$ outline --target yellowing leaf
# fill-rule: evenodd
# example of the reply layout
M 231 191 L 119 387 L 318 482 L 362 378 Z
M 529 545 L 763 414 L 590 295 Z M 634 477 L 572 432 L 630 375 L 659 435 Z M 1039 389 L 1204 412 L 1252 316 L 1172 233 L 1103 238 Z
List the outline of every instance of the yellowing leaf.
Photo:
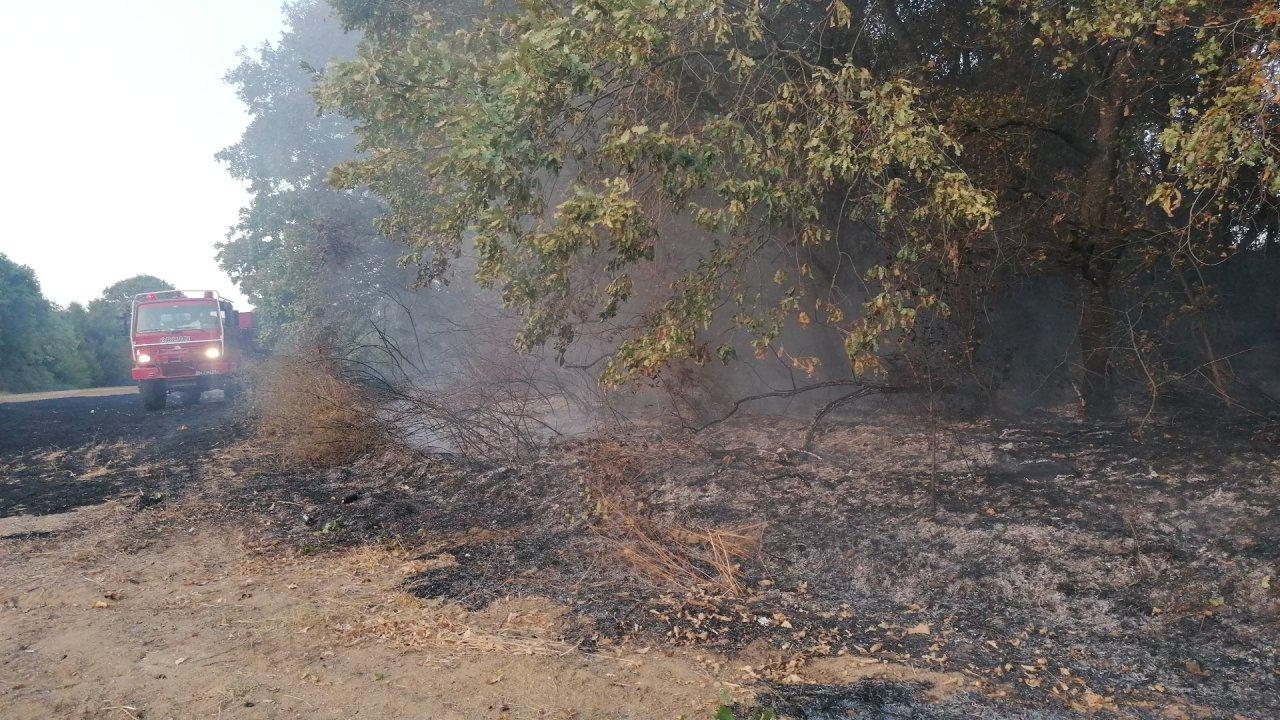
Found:
M 830 16 L 830 27 L 850 27 L 853 17 L 852 13 L 848 6 L 841 0 L 833 0 L 828 9 Z

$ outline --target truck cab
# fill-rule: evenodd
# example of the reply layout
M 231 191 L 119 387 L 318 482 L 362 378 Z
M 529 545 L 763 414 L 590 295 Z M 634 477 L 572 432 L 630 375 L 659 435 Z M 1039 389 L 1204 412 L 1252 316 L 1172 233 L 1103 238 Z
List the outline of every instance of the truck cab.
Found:
M 165 408 L 169 391 L 178 391 L 188 403 L 198 402 L 201 393 L 211 389 L 221 389 L 227 399 L 233 399 L 238 387 L 238 378 L 248 348 L 252 324 L 252 313 L 236 311 L 230 302 L 213 291 L 166 290 L 139 294 L 133 298 L 130 316 L 131 349 L 133 364 L 132 377 L 139 385 L 144 407 L 150 411 Z

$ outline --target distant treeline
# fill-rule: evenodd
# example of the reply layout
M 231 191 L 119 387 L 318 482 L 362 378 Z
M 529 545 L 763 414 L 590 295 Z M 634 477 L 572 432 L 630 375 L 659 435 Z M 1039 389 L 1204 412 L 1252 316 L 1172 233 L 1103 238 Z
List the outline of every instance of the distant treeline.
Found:
M 29 267 L 16 264 L 0 253 L 0 392 L 14 393 L 127 384 L 131 382 L 129 340 L 121 316 L 128 312 L 130 297 L 136 293 L 173 287 L 159 278 L 142 275 L 123 280 L 103 289 L 101 296 L 84 305 L 73 303 L 65 309 L 44 298 L 36 275 Z

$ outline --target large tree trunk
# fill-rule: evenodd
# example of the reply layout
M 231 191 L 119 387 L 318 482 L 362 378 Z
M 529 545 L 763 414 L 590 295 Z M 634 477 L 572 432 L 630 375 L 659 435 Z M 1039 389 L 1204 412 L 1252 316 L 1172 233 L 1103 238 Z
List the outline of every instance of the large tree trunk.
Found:
M 1078 334 L 1081 356 L 1081 392 L 1087 414 L 1094 415 L 1111 414 L 1116 408 L 1112 351 L 1116 326 L 1111 303 L 1111 292 L 1115 269 L 1123 247 L 1123 239 L 1117 231 L 1118 224 L 1113 201 L 1117 156 L 1126 99 L 1126 74 L 1129 52 L 1127 48 L 1113 53 L 1101 68 L 1100 89 L 1096 110 L 1097 118 L 1093 138 L 1093 153 L 1086 167 L 1080 207 L 1083 231 L 1077 239 L 1077 249 L 1081 255 L 1081 318 Z
M 1114 373 L 1112 362 L 1115 322 L 1110 301 L 1110 271 L 1106 277 L 1095 277 L 1082 283 L 1081 314 L 1078 334 L 1081 358 L 1080 390 L 1086 413 L 1097 416 L 1112 414 L 1116 409 Z

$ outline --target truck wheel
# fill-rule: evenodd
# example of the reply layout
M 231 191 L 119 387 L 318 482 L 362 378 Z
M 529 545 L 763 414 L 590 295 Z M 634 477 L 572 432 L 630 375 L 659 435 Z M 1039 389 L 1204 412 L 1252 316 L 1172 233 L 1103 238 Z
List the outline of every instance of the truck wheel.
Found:
M 167 387 L 163 381 L 148 381 L 142 383 L 140 388 L 144 408 L 149 411 L 157 411 L 165 408 L 167 401 Z
M 239 393 L 239 386 L 237 382 L 233 380 L 227 380 L 222 386 L 224 398 L 227 402 L 233 402 Z
M 185 405 L 195 405 L 199 403 L 202 393 L 202 391 L 198 389 L 189 389 L 181 391 L 181 396 L 182 400 Z

